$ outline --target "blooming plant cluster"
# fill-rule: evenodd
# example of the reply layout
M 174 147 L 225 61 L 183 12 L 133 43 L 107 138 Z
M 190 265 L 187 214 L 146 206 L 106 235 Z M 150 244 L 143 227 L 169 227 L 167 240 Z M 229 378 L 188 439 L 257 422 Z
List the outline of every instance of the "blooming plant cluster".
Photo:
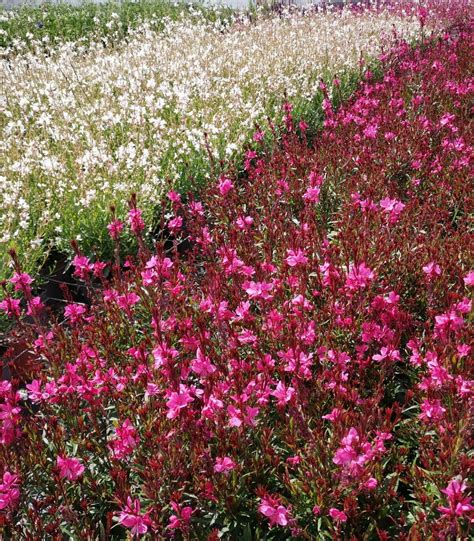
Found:
M 238 155 L 253 133 L 256 122 L 265 123 L 267 116 L 277 117 L 285 94 L 293 101 L 308 105 L 317 91 L 318 80 L 356 68 L 361 60 L 380 52 L 385 37 L 395 34 L 410 39 L 420 36 L 419 17 L 385 11 L 343 9 L 332 11 L 292 11 L 278 15 L 258 14 L 211 18 L 200 10 L 178 18 L 162 17 L 160 32 L 149 19 L 128 34 L 127 40 L 109 46 L 102 36 L 86 44 L 74 40 L 52 48 L 39 41 L 37 46 L 0 51 L 0 208 L 0 279 L 9 275 L 7 252 L 13 245 L 31 270 L 51 245 L 66 251 L 73 237 L 89 247 L 106 245 L 104 217 L 111 202 L 122 208 L 132 190 L 137 192 L 149 219 L 170 184 L 198 186 L 207 180 L 211 172 L 209 152 L 215 162 Z M 111 24 L 119 24 L 119 19 L 111 18 Z
M 385 74 L 378 80 L 367 70 L 357 94 L 336 112 L 323 82 L 324 130 L 308 145 L 306 123 L 294 121 L 291 103 L 285 103 L 282 128 L 270 124 L 278 143 L 272 150 L 259 143 L 248 150 L 243 173 L 230 168 L 204 190 L 199 200 L 170 191 L 164 203 L 162 228 L 172 237 L 148 243 L 144 216 L 133 197 L 126 220 L 113 217 L 107 230 L 116 247 L 112 262 L 96 260 L 75 248 L 74 273 L 88 290 L 88 302 L 68 302 L 60 316 L 47 316 L 29 275 L 23 272 L 14 253 L 15 273 L 0 305 L 30 345 L 34 368 L 18 377 L 13 358 L 9 364 L 10 378 L 0 385 L 0 438 L 1 452 L 0 515 L 5 535 L 25 539 L 41 531 L 42 539 L 163 538 L 194 539 L 467 539 L 474 516 L 468 480 L 472 472 L 470 428 L 473 393 L 471 292 L 474 284 L 468 215 L 472 212 L 473 142 L 469 126 L 474 105 L 474 27 L 468 23 L 414 49 L 404 42 L 381 58 Z M 119 240 L 127 231 L 137 238 L 138 254 L 122 257 Z

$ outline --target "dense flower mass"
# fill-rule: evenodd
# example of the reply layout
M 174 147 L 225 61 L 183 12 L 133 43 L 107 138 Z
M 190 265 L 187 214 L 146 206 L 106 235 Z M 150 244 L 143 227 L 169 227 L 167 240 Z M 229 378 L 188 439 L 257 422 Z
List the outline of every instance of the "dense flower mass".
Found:
M 271 124 L 276 143 L 270 149 L 256 131 L 242 171 L 230 167 L 214 176 L 199 198 L 171 191 L 162 202 L 161 228 L 152 239 L 147 236 L 146 217 L 134 196 L 125 220 L 113 214 L 103 228 L 115 245 L 113 261 L 101 261 L 75 246 L 74 275 L 84 288 L 82 301 L 66 293 L 67 305 L 57 314 L 34 303 L 35 282 L 12 253 L 15 268 L 0 307 L 12 320 L 31 355 L 28 368 L 18 371 L 18 359 L 11 355 L 4 364 L 10 375 L 0 383 L 0 527 L 15 540 L 41 531 L 43 538 L 82 538 L 205 539 L 468 539 L 474 516 L 469 480 L 473 473 L 471 427 L 473 398 L 471 232 L 473 160 L 472 112 L 474 105 L 474 25 L 468 21 L 414 47 L 403 41 L 381 57 L 383 71 L 379 78 L 365 68 L 357 93 L 337 110 L 324 82 L 324 128 L 310 141 L 305 123 L 295 122 L 291 103 L 284 104 L 282 126 Z M 119 240 L 126 234 L 136 237 L 137 253 L 122 255 Z
M 50 241 L 65 250 L 72 238 L 81 238 L 92 247 L 103 237 L 104 213 L 112 202 L 122 206 L 132 191 L 138 192 L 148 217 L 171 183 L 202 183 L 210 174 L 208 152 L 217 160 L 237 155 L 251 136 L 256 122 L 265 122 L 267 115 L 277 117 L 284 96 L 309 104 L 314 96 L 319 80 L 357 67 L 359 62 L 379 52 L 386 37 L 394 32 L 405 38 L 419 36 L 420 26 L 418 17 L 371 11 L 359 13 L 345 11 L 284 13 L 280 16 L 257 15 L 211 20 L 200 11 L 177 20 L 163 19 L 161 32 L 146 22 L 130 33 L 125 43 L 105 47 L 103 38 L 86 45 L 69 42 L 52 49 L 39 42 L 20 54 L 0 51 L 0 79 L 3 91 L 0 96 L 0 278 L 8 274 L 6 248 L 14 244 L 29 265 L 34 265 L 36 258 Z M 227 194 L 232 187 L 231 180 L 223 178 L 220 189 Z M 139 216 L 133 218 L 136 227 L 140 227 Z

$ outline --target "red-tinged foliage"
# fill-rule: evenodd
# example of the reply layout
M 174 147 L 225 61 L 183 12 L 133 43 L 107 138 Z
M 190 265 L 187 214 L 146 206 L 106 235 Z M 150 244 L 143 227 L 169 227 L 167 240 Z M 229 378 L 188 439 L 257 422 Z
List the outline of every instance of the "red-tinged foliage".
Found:
M 42 364 L 23 390 L 15 379 L 1 383 L 1 452 L 4 475 L 0 490 L 0 512 L 6 523 L 5 532 L 15 538 L 69 536 L 74 539 L 119 538 L 124 535 L 192 539 L 370 539 L 466 539 L 474 516 L 467 479 L 472 472 L 470 431 L 472 398 L 471 328 L 472 248 L 468 217 L 472 209 L 473 27 L 469 25 L 414 50 L 403 44 L 384 58 L 384 79 L 376 81 L 369 72 L 355 97 L 335 113 L 327 97 L 325 128 L 311 147 L 291 118 L 291 105 L 285 104 L 285 126 L 277 148 L 266 154 L 257 136 L 242 173 L 223 176 L 196 201 L 170 193 L 170 224 L 175 240 L 172 250 L 157 242 L 154 252 L 147 249 L 139 210 L 133 200 L 127 226 L 138 236 L 139 254 L 120 265 L 118 246 L 122 225 L 115 220 L 109 230 L 117 243 L 117 259 L 106 268 L 79 253 L 75 259 L 76 275 L 90 287 L 91 305 L 69 303 L 61 320 L 48 324 L 32 309 L 32 324 L 18 323 Z M 13 283 L 31 309 L 33 298 L 28 278 L 18 268 Z M 15 318 L 21 308 L 7 298 L 1 306 Z M 177 249 L 184 240 L 191 247 L 183 254 Z

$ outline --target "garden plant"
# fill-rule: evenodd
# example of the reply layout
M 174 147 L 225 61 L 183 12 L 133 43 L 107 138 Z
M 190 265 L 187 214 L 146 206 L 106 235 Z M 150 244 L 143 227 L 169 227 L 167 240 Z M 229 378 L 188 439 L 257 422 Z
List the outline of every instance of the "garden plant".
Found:
M 174 182 L 155 185 L 151 179 L 160 170 L 151 151 L 141 165 L 147 135 L 155 146 L 165 145 L 160 130 L 148 130 L 147 96 L 158 82 L 137 66 L 120 79 L 117 61 L 132 52 L 96 53 L 97 71 L 110 69 L 110 96 L 95 82 L 95 95 L 81 118 L 69 112 L 69 123 L 49 118 L 39 132 L 31 127 L 31 160 L 41 156 L 36 145 L 54 145 L 54 134 L 78 133 L 70 152 L 85 152 L 86 145 L 113 141 L 122 165 L 101 161 L 108 153 L 100 146 L 83 161 L 85 179 L 111 183 L 95 190 L 88 203 L 80 202 L 85 220 L 113 246 L 107 259 L 79 239 L 71 243 L 73 276 L 83 287 L 80 301 L 63 285 L 66 304 L 54 312 L 44 305 L 20 255 L 11 249 L 12 277 L 4 283 L 0 309 L 15 323 L 14 333 L 28 345 L 28 359 L 4 356 L 4 379 L 0 385 L 0 519 L 5 539 L 174 539 L 359 540 L 468 540 L 474 519 L 470 482 L 473 471 L 472 438 L 473 365 L 472 360 L 472 214 L 474 75 L 474 21 L 464 17 L 415 45 L 401 38 L 379 57 L 379 74 L 361 62 L 358 90 L 334 109 L 340 78 L 321 80 L 319 66 L 266 122 L 257 92 L 274 76 L 245 63 L 258 82 L 251 97 L 239 96 L 233 114 L 251 118 L 240 133 L 222 116 L 213 117 L 195 94 L 194 108 L 186 109 L 190 90 L 172 88 L 176 110 L 204 111 L 229 129 L 226 140 L 242 144 L 243 163 L 216 158 L 216 144 L 208 128 L 208 181 L 198 190 L 177 190 Z M 304 40 L 315 20 L 296 17 L 222 30 L 224 42 L 238 32 L 241 43 L 255 44 L 269 24 Z M 200 22 L 184 31 L 180 21 L 169 38 L 136 37 L 145 56 L 181 31 L 204 46 L 217 29 Z M 323 123 L 318 134 L 295 111 L 293 100 L 320 92 Z M 69 186 L 62 181 L 63 159 L 58 155 L 43 174 L 65 189 L 58 198 L 65 202 Z M 115 114 L 136 134 L 135 152 L 122 148 L 121 129 L 113 130 Z M 218 72 L 218 96 L 234 96 L 223 72 Z M 142 96 L 142 104 L 115 90 L 122 85 Z M 300 51 L 302 72 L 319 57 Z M 50 85 L 37 104 L 46 104 L 59 86 Z M 70 214 L 61 216 L 76 235 L 81 212 L 74 223 Z M 134 237 L 136 249 L 124 249 L 123 238 Z M 182 157 L 189 156 L 191 141 L 184 139 Z M 125 188 L 109 181 L 107 166 Z M 354 14 L 339 14 L 352 29 Z M 64 111 L 77 97 L 63 95 Z M 328 57 L 337 71 L 337 48 Z M 47 59 L 38 59 L 38 70 L 47 69 Z M 275 79 L 292 88 L 279 70 Z M 27 121 L 24 111 L 10 126 Z M 124 198 L 118 207 L 110 192 Z M 18 166 L 18 178 L 31 174 Z M 125 198 L 126 186 L 138 192 Z M 79 54 L 67 48 L 60 56 Z M 111 140 L 102 138 L 109 125 Z M 169 168 L 180 163 L 174 154 Z M 369 18 L 370 30 L 379 19 Z M 153 217 L 147 209 L 153 199 Z

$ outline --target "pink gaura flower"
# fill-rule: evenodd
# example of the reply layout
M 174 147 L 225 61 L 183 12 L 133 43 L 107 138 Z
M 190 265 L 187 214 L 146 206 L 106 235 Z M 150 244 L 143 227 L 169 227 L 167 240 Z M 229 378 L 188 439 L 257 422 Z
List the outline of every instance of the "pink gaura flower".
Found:
M 358 265 L 352 265 L 349 270 L 346 280 L 346 286 L 349 291 L 355 291 L 359 289 L 363 289 L 367 287 L 373 281 L 375 277 L 375 273 L 368 267 L 363 262 Z
M 330 517 L 333 519 L 337 522 L 346 522 L 348 517 L 347 516 L 344 512 L 339 510 L 336 508 L 330 508 L 329 513 Z
M 406 205 L 398 200 L 394 199 L 387 198 L 380 200 L 379 205 L 382 210 L 389 215 L 390 223 L 395 224 L 398 220 L 400 215 Z
M 286 462 L 292 466 L 295 466 L 301 463 L 301 457 L 297 455 L 289 457 L 286 460 Z
M 289 518 L 289 513 L 287 508 L 279 503 L 279 499 L 268 496 L 267 498 L 262 498 L 259 507 L 259 512 L 265 516 L 269 520 L 270 526 L 287 526 Z
M 179 203 L 181 202 L 181 198 L 180 194 L 175 191 L 172 190 L 168 192 L 167 196 L 169 200 L 175 203 Z
M 44 311 L 45 306 L 40 297 L 36 296 L 28 300 L 27 307 L 27 315 L 33 316 L 38 315 L 43 309 Z
M 6 313 L 10 317 L 20 317 L 21 312 L 20 305 L 20 300 L 9 297 L 0 302 L 0 310 Z
M 433 281 L 436 277 L 441 275 L 441 267 L 436 263 L 433 261 L 422 267 L 422 269 L 426 276 L 429 281 Z
M 71 481 L 75 481 L 81 477 L 85 469 L 84 465 L 80 461 L 79 459 L 62 456 L 59 455 L 57 458 L 57 465 L 59 469 L 60 476 Z
M 463 495 L 467 488 L 465 481 L 458 477 L 451 480 L 446 488 L 441 491 L 448 497 L 449 507 L 443 506 L 439 506 L 438 509 L 442 514 L 453 519 L 473 512 L 474 508 L 471 504 L 472 498 Z
M 303 195 L 303 199 L 307 202 L 318 203 L 320 198 L 320 187 L 318 186 L 309 186 Z
M 168 221 L 168 227 L 170 231 L 174 233 L 182 228 L 183 224 L 183 219 L 180 215 Z
M 180 385 L 180 392 L 172 392 L 166 404 L 168 408 L 167 419 L 173 419 L 178 416 L 181 410 L 187 407 L 188 404 L 194 400 L 190 393 L 188 388 L 184 385 Z
M 145 228 L 145 224 L 142 215 L 142 211 L 136 208 L 132 208 L 128 214 L 128 222 L 133 233 L 137 234 L 141 232 Z
M 112 239 L 116 240 L 119 238 L 120 234 L 123 229 L 124 225 L 120 220 L 116 219 L 110 223 L 107 227 L 109 234 Z
M 10 281 L 15 287 L 15 291 L 31 291 L 30 285 L 33 281 L 32 277 L 26 273 L 17 273 L 16 271 Z
M 138 444 L 138 437 L 136 428 L 132 424 L 130 420 L 126 419 L 122 424 L 115 429 L 115 434 L 110 444 L 111 451 L 114 457 L 120 460 L 127 458 L 131 454 Z
M 80 321 L 82 317 L 86 312 L 86 307 L 80 304 L 70 304 L 65 307 L 64 313 L 65 317 L 69 320 L 72 325 Z
M 377 135 L 379 127 L 375 124 L 371 124 L 366 127 L 363 132 L 365 137 L 369 139 L 375 139 Z
M 296 250 L 289 249 L 287 252 L 287 256 L 285 261 L 289 267 L 295 267 L 299 265 L 304 266 L 308 261 L 308 259 L 304 253 L 301 249 Z
M 443 340 L 447 340 L 448 337 L 451 332 L 457 333 L 464 325 L 464 319 L 456 312 L 458 311 L 452 309 L 447 312 L 440 315 L 435 316 L 435 335 Z
M 118 519 L 120 524 L 130 529 L 133 537 L 137 537 L 146 534 L 151 523 L 148 513 L 142 514 L 141 509 L 140 501 L 136 499 L 132 501 L 130 497 L 127 497 L 127 503 L 120 513 Z
M 295 393 L 295 389 L 292 387 L 286 387 L 280 380 L 272 393 L 270 394 L 278 399 L 277 404 L 279 406 L 284 406 L 291 401 Z
M 363 483 L 362 487 L 367 490 L 374 490 L 378 485 L 378 481 L 374 478 L 372 477 L 367 480 L 367 481 Z
M 236 223 L 237 227 L 241 230 L 245 230 L 250 228 L 252 225 L 254 221 L 252 217 L 250 216 L 241 216 L 237 218 Z
M 222 473 L 226 475 L 232 470 L 235 468 L 235 462 L 230 458 L 226 456 L 227 457 L 217 457 L 215 462 L 214 471 L 217 473 Z
M 218 188 L 221 195 L 224 197 L 234 188 L 232 181 L 228 178 L 224 176 L 222 176 L 219 180 L 218 184 Z
M 273 290 L 274 284 L 271 282 L 261 282 L 247 281 L 243 283 L 243 287 L 246 292 L 250 298 L 255 299 L 260 298 L 265 300 L 269 300 L 274 297 L 269 293 Z
M 372 356 L 372 359 L 377 362 L 381 362 L 385 360 L 392 361 L 400 361 L 401 359 L 400 353 L 398 350 L 383 346 L 379 353 Z
M 191 370 L 201 377 L 208 377 L 212 375 L 217 370 L 216 366 L 211 363 L 210 359 L 203 354 L 201 349 L 198 347 L 196 354 L 196 357 L 191 364 Z
M 20 497 L 19 482 L 18 476 L 9 472 L 10 471 L 5 471 L 3 475 L 2 481 L 0 484 L 0 510 L 9 509 L 14 509 L 17 505 Z
M 335 422 L 340 416 L 342 412 L 342 410 L 338 408 L 333 408 L 333 410 L 328 414 L 322 416 L 323 419 L 328 420 L 331 422 Z
M 466 286 L 470 287 L 474 286 L 474 271 L 470 271 L 464 278 L 464 282 Z
M 132 306 L 136 304 L 140 301 L 140 297 L 136 293 L 132 292 L 128 292 L 122 295 L 118 295 L 116 299 L 117 304 L 121 309 L 125 311 L 129 311 Z
M 177 503 L 172 501 L 171 505 L 175 513 L 174 515 L 171 515 L 168 526 L 169 529 L 176 530 L 184 530 L 188 529 L 191 518 L 194 511 L 192 507 L 188 506 L 182 507 Z
M 444 416 L 446 409 L 442 407 L 440 399 L 431 400 L 425 399 L 422 403 L 420 407 L 421 411 L 419 418 L 426 422 L 433 422 L 440 421 Z
M 157 370 L 162 367 L 171 365 L 173 361 L 180 354 L 177 350 L 169 346 L 166 342 L 162 342 L 155 347 L 152 352 L 154 359 L 154 366 Z
M 88 257 L 81 255 L 77 255 L 72 259 L 72 264 L 75 268 L 73 275 L 84 281 L 94 269 L 94 265 L 90 261 Z

